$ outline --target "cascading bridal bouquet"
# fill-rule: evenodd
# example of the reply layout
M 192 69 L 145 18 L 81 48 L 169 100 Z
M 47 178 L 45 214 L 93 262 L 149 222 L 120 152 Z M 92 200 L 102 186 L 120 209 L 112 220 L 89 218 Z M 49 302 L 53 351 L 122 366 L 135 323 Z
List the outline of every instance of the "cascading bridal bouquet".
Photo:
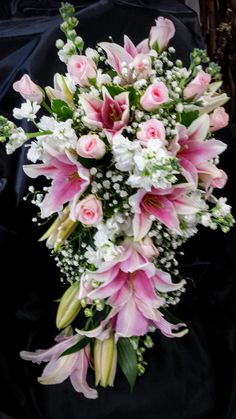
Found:
M 177 303 L 185 289 L 186 280 L 179 275 L 177 258 L 180 245 L 197 232 L 197 225 L 203 225 L 215 229 L 219 227 L 226 233 L 234 222 L 225 198 L 216 198 L 213 194 L 214 188 L 221 188 L 226 184 L 227 175 L 217 167 L 220 155 L 227 146 L 214 138 L 214 132 L 228 124 L 228 116 L 222 106 L 229 98 L 219 90 L 222 83 L 218 65 L 210 63 L 205 51 L 196 49 L 192 52 L 190 68 L 185 68 L 180 60 L 173 62 L 170 55 L 176 51 L 167 44 L 176 32 L 172 21 L 159 16 L 148 37 L 137 46 L 125 35 L 123 47 L 112 42 L 102 42 L 94 49 L 88 48 L 84 51 L 83 41 L 76 33 L 77 19 L 73 16 L 74 8 L 66 2 L 60 9 L 63 20 L 61 27 L 68 41 L 57 40 L 58 55 L 67 67 L 66 75 L 54 74 L 54 87 L 39 88 L 26 74 L 12 86 L 25 100 L 21 107 L 13 109 L 13 116 L 20 120 L 25 118 L 36 126 L 36 132 L 27 133 L 2 116 L 0 120 L 1 141 L 6 141 L 6 152 L 11 153 L 30 139 L 34 139 L 28 146 L 28 158 L 32 163 L 24 167 L 25 174 L 33 178 L 42 175 L 49 179 L 42 191 L 35 191 L 33 185 L 29 189 L 40 212 L 35 220 L 44 219 L 51 225 L 40 240 L 45 240 L 67 285 L 67 289 L 59 302 L 56 324 L 61 333 L 56 337 L 56 344 L 49 349 L 33 352 L 21 351 L 21 358 L 39 363 L 48 363 L 38 381 L 43 384 L 59 384 L 69 377 L 74 388 L 89 398 L 97 398 L 97 391 L 88 385 L 86 378 L 89 366 L 95 371 L 95 385 L 113 386 L 118 363 L 133 389 L 137 375 L 142 375 L 147 367 L 143 352 L 154 345 L 150 334 L 157 330 L 167 337 L 183 337 L 187 332 L 187 326 L 171 317 L 169 307 Z M 36 119 L 40 107 L 46 109 L 46 115 Z

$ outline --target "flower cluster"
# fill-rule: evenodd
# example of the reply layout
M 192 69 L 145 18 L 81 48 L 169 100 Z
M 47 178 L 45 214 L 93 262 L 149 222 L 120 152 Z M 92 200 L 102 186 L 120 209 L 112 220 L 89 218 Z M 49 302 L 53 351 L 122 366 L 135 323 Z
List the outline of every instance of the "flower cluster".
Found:
M 34 353 L 23 351 L 20 356 L 34 362 L 49 362 L 39 380 L 43 384 L 59 383 L 69 377 L 75 389 L 91 399 L 97 397 L 97 391 L 87 386 L 86 377 L 89 365 L 95 365 L 95 385 L 113 385 L 118 361 L 132 388 L 137 375 L 145 371 L 146 364 L 142 353 L 153 344 L 149 333 L 157 330 L 167 337 L 182 337 L 188 330 L 184 323 L 170 320 L 168 306 L 178 303 L 187 281 L 179 276 L 177 255 L 179 246 L 197 232 L 198 224 L 214 229 L 219 227 L 226 233 L 234 222 L 225 198 L 216 198 L 213 193 L 215 188 L 223 188 L 228 177 L 218 166 L 218 156 L 227 148 L 224 143 L 214 138 L 214 132 L 228 124 L 228 116 L 222 106 L 228 99 L 227 94 L 219 92 L 221 85 L 219 67 L 210 62 L 204 51 L 196 50 L 192 53 L 190 67 L 186 68 L 180 60 L 172 61 L 173 47 L 167 47 L 176 32 L 172 21 L 159 16 L 148 37 L 136 46 L 126 35 L 123 46 L 110 42 L 102 42 L 94 49 L 88 48 L 84 51 L 83 41 L 76 33 L 77 19 L 73 16 L 74 8 L 65 3 L 60 10 L 64 20 L 61 27 L 67 38 L 66 44 L 58 39 L 59 58 L 67 65 L 67 73 L 54 75 L 54 86 L 41 89 L 26 74 L 12 86 L 25 100 L 21 107 L 12 111 L 16 119 L 27 118 L 37 127 L 36 132 L 26 133 L 4 118 L 0 119 L 0 139 L 7 142 L 7 152 L 11 153 L 29 139 L 35 138 L 28 146 L 28 159 L 33 163 L 24 166 L 25 173 L 32 178 L 43 175 L 48 181 L 42 192 L 35 192 L 32 186 L 33 201 L 39 208 L 38 218 L 49 220 L 54 217 L 53 222 L 40 240 L 45 240 L 68 287 L 59 304 L 56 324 L 61 333 L 56 339 L 57 343 L 51 349 Z M 37 113 L 42 106 L 47 114 L 38 118 Z

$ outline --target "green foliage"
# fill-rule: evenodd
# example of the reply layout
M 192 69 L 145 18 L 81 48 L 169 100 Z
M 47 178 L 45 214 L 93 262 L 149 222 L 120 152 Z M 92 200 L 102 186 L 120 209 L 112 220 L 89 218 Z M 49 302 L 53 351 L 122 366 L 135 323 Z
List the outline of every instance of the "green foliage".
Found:
M 82 349 L 89 343 L 90 339 L 88 337 L 84 337 L 77 343 L 66 350 L 60 355 L 62 356 L 69 355 L 78 351 Z
M 136 381 L 137 375 L 137 356 L 135 351 L 129 339 L 130 338 L 120 338 L 117 345 L 118 353 L 118 363 L 129 383 L 132 392 Z
M 51 104 L 52 110 L 57 116 L 59 120 L 64 121 L 73 117 L 73 112 L 65 101 L 57 99 L 56 100 L 52 100 L 52 106 Z
M 198 118 L 199 114 L 199 111 L 195 110 L 196 111 L 184 112 L 181 115 L 181 122 L 184 126 L 189 127 L 194 120 Z

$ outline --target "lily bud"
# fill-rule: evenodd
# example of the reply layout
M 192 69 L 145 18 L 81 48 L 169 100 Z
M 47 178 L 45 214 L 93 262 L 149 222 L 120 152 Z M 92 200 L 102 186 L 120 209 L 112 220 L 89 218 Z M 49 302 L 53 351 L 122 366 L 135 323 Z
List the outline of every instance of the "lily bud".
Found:
M 75 318 L 79 312 L 81 308 L 81 305 L 79 300 L 77 297 L 78 291 L 79 293 L 80 284 L 79 282 L 75 282 L 66 290 L 61 299 L 58 307 L 56 319 L 56 325 L 58 329 L 60 329 L 64 328 L 70 324 Z
M 63 101 L 67 102 L 70 107 L 75 108 L 75 106 L 73 98 L 73 86 L 70 86 L 68 82 L 62 74 L 56 73 L 54 76 L 54 88 L 47 86 L 45 89 L 46 92 L 48 97 L 51 101 L 55 99 L 63 100 Z
M 57 250 L 70 235 L 74 230 L 76 227 L 78 223 L 77 221 L 72 221 L 69 217 L 69 212 L 68 208 L 65 208 L 61 217 L 59 215 L 50 227 L 45 233 L 38 241 L 43 241 L 47 239 L 47 240 L 46 244 L 49 249 L 54 248 L 54 250 Z
M 94 346 L 94 355 L 95 377 L 95 383 L 96 387 L 100 382 L 101 387 L 113 386 L 116 372 L 117 364 L 117 348 L 114 339 L 114 335 L 103 341 L 96 339 Z

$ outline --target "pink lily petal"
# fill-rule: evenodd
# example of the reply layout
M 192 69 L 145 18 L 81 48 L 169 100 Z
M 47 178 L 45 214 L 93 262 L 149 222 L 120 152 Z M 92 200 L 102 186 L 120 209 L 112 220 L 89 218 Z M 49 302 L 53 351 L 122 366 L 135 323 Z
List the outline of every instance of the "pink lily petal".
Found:
M 107 302 L 110 306 L 115 307 L 119 307 L 125 304 L 128 300 L 129 299 L 132 292 L 130 286 L 126 283 L 124 283 L 122 287 L 107 300 Z
M 135 46 L 128 36 L 126 35 L 124 35 L 124 48 L 127 53 L 132 57 L 133 57 L 134 59 L 137 54 L 137 50 Z
M 143 212 L 134 215 L 133 220 L 133 229 L 134 239 L 138 241 L 139 240 L 146 236 L 146 235 L 150 229 L 152 224 L 152 220 L 151 222 L 150 217 L 146 212 L 143 211 Z
M 190 161 L 185 159 L 186 158 L 179 158 L 179 162 L 183 169 L 184 169 L 183 174 L 188 182 L 190 183 L 194 183 L 196 186 L 198 182 L 198 172 L 196 168 Z
M 23 169 L 27 176 L 28 176 L 32 178 L 36 178 L 41 175 L 51 178 L 55 177 L 58 172 L 58 170 L 53 164 L 49 163 L 47 164 L 43 163 L 41 164 L 33 164 L 25 165 L 24 164 Z
M 75 354 L 71 354 L 71 355 L 60 357 L 61 358 L 51 360 L 44 369 L 42 375 L 37 379 L 40 383 L 45 385 L 62 383 L 64 381 L 69 377 L 73 370 L 77 360 L 77 358 Z
M 200 210 L 198 201 L 197 203 L 194 199 L 187 196 L 183 196 L 182 194 L 182 196 L 172 201 L 178 215 L 187 215 L 196 214 Z
M 145 39 L 139 43 L 136 47 L 138 53 L 141 53 L 148 54 L 150 50 L 149 45 L 149 39 L 147 38 Z
M 113 68 L 114 68 L 116 72 L 120 75 L 122 75 L 122 70 L 121 63 L 124 62 L 128 65 L 130 64 L 132 60 L 132 56 L 123 48 L 119 45 L 114 43 L 103 42 L 98 45 L 103 49 L 104 49 L 107 54 L 108 60 L 109 65 Z
M 203 114 L 198 118 L 194 120 L 187 130 L 189 141 L 201 141 L 205 139 L 209 130 L 210 126 L 210 120 L 209 115 L 205 114 Z
M 148 320 L 142 315 L 137 306 L 133 297 L 131 297 L 125 305 L 121 309 L 117 316 L 116 327 L 116 338 L 122 337 L 141 336 L 147 333 L 149 324 Z
M 181 156 L 187 160 L 191 161 L 192 164 L 197 165 L 203 162 L 211 159 L 217 156 L 223 152 L 226 148 L 226 144 L 218 140 L 212 139 L 211 140 L 207 140 L 203 142 L 193 141 L 187 141 L 186 144 L 186 148 L 184 148 L 181 152 Z
M 80 97 L 80 101 L 83 108 L 86 114 L 85 118 L 84 116 L 84 121 L 92 125 L 101 129 L 102 129 L 103 126 L 101 118 L 101 112 L 102 104 L 103 102 L 99 99 L 95 97 L 88 94 L 81 94 Z
M 35 352 L 25 351 L 21 351 L 20 354 L 21 358 L 25 360 L 29 360 L 35 363 L 47 362 L 60 356 L 64 351 L 78 342 L 80 338 L 78 335 L 75 335 L 70 337 L 66 339 L 48 349 L 44 350 L 36 350 Z
M 156 289 L 161 292 L 168 292 L 177 290 L 183 287 L 184 281 L 179 281 L 181 282 L 173 284 L 171 277 L 169 273 L 157 269 L 156 271 L 156 275 L 152 277 L 153 282 Z
M 148 193 L 144 198 L 141 204 L 142 209 L 148 214 L 154 216 L 169 228 L 175 230 L 179 230 L 179 221 L 173 203 L 164 196 L 156 196 Z
M 70 376 L 70 381 L 74 388 L 77 392 L 81 392 L 86 398 L 90 399 L 94 399 L 98 397 L 98 395 L 96 389 L 93 389 L 88 385 L 86 380 L 88 367 L 88 359 L 86 353 L 86 349 L 83 351 L 79 351 L 77 354 L 77 362 L 78 368 L 76 368 Z
M 89 298 L 94 299 L 101 299 L 106 298 L 115 293 L 122 287 L 126 280 L 127 276 L 127 274 L 120 272 L 116 277 L 108 282 L 106 282 L 101 285 L 90 293 L 88 294 Z
M 207 162 L 198 165 L 198 170 L 201 184 L 202 183 L 203 183 L 205 188 L 207 189 L 211 187 L 220 189 L 224 187 L 227 181 L 227 174 L 222 170 L 217 167 L 214 164 Z
M 140 270 L 135 273 L 133 273 L 133 282 L 135 290 L 135 294 L 137 298 L 147 304 L 151 304 L 154 307 L 159 307 L 159 301 L 151 281 L 150 280 L 143 271 Z

